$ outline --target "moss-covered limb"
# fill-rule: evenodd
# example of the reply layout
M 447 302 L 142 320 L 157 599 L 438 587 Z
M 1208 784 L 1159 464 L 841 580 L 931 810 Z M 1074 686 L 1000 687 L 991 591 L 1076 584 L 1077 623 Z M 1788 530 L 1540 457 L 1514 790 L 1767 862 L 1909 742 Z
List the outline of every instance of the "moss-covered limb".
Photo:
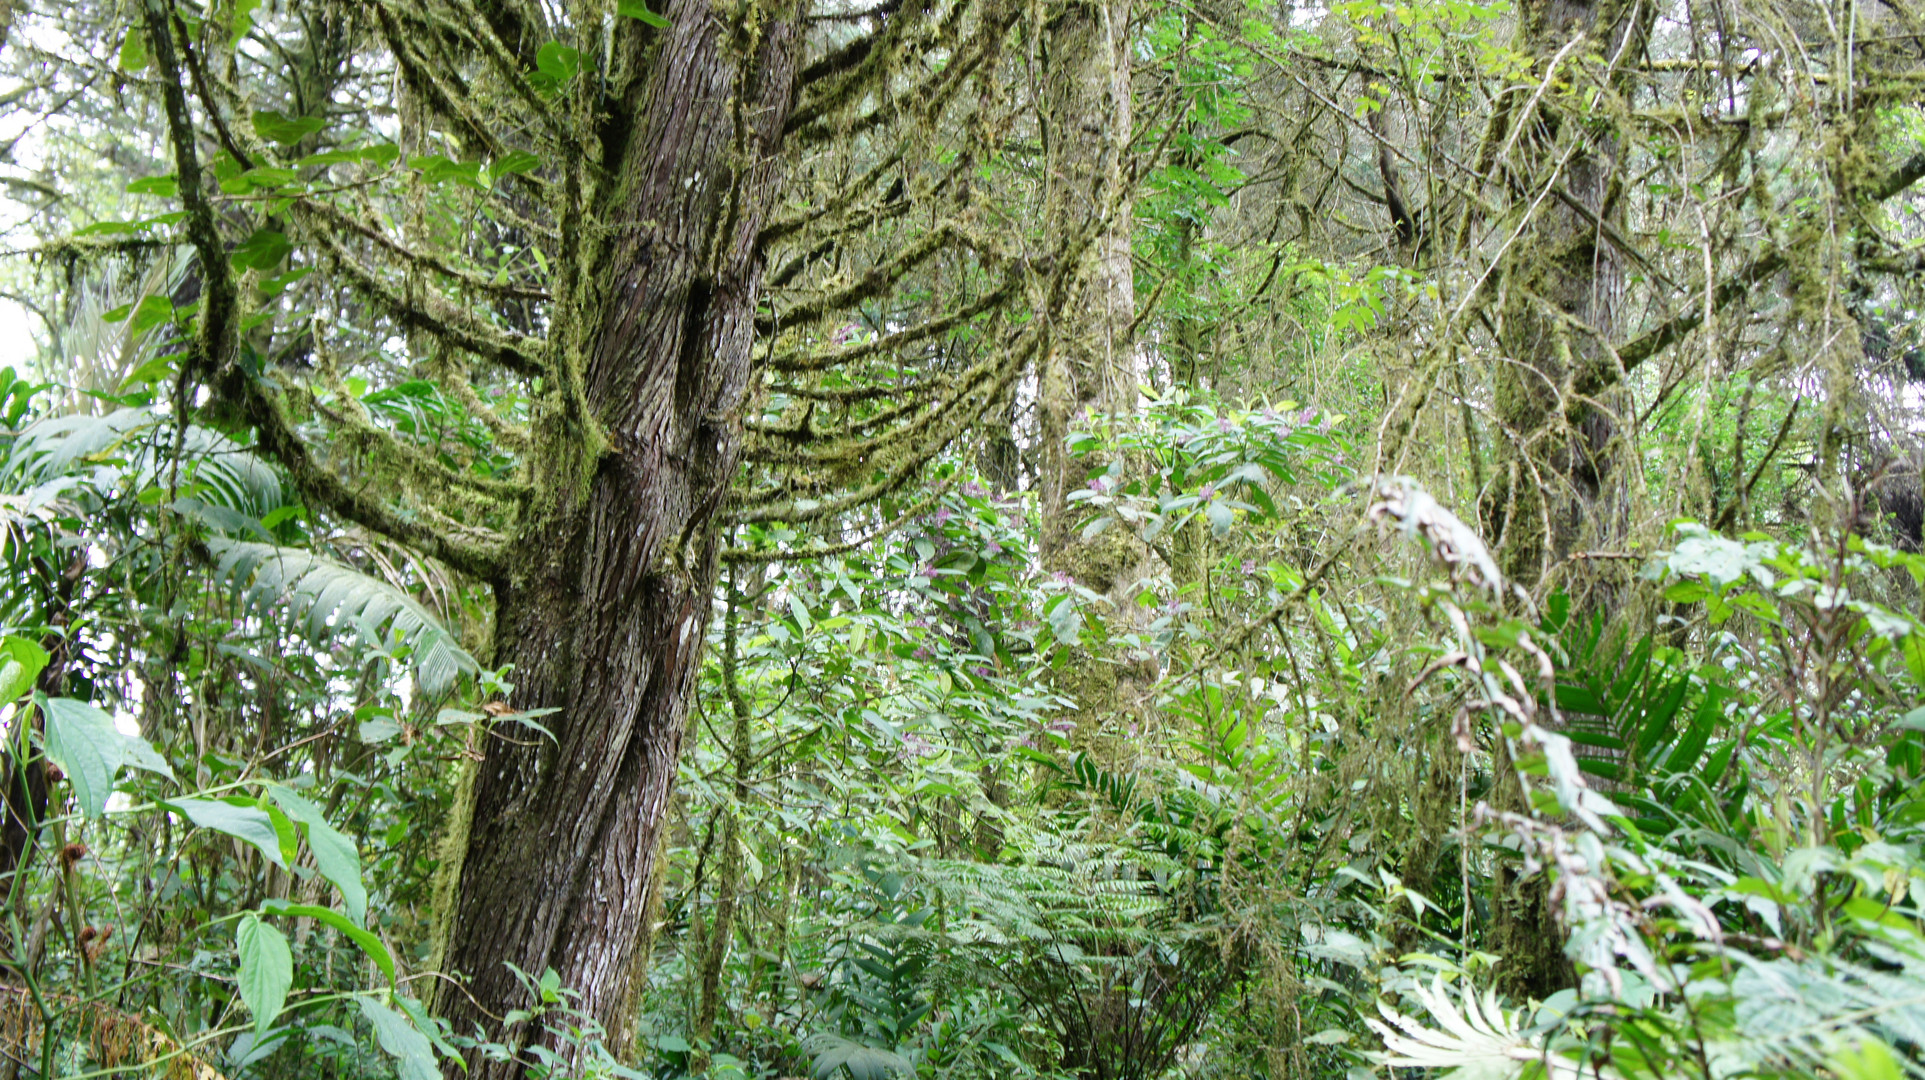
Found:
M 538 49 L 541 44 L 553 39 L 554 35 L 541 4 L 535 0 L 473 0 L 473 7 L 498 41 L 511 46 L 513 56 L 524 70 L 534 68 Z
M 1788 267 L 1791 261 L 1783 249 L 1772 248 L 1751 260 L 1715 287 L 1708 305 L 1700 293 L 1689 308 L 1615 350 L 1615 363 L 1608 357 L 1599 357 L 1579 371 L 1571 383 L 1573 408 L 1584 400 L 1593 399 L 1617 385 L 1623 377 L 1697 328 L 1704 322 L 1707 307 L 1716 312 L 1747 296 L 1754 287 Z
M 500 157 L 505 153 L 492 124 L 475 109 L 472 96 L 460 81 L 460 66 L 441 58 L 424 56 L 417 48 L 419 40 L 433 40 L 432 36 L 411 34 L 403 24 L 405 13 L 384 1 L 372 5 L 381 36 L 394 58 L 401 75 L 431 111 L 457 128 L 465 139 L 491 157 Z
M 148 43 L 156 66 L 180 194 L 187 213 L 185 230 L 202 271 L 202 301 L 196 345 L 196 363 L 203 374 L 217 374 L 230 364 L 237 341 L 237 287 L 212 210 L 203 190 L 203 176 L 175 47 L 175 21 L 172 0 L 143 0 Z
M 318 233 L 337 235 L 339 231 L 346 231 L 365 239 L 379 252 L 401 266 L 433 273 L 478 293 L 513 300 L 544 302 L 553 299 L 547 290 L 513 283 L 498 283 L 476 272 L 462 269 L 433 254 L 414 250 L 406 246 L 383 229 L 353 216 L 324 200 L 303 197 L 293 200 L 290 205 L 297 219 Z
M 986 14 L 975 36 L 954 54 L 951 62 L 902 94 L 891 96 L 889 103 L 843 121 L 837 113 L 822 115 L 809 125 L 789 127 L 789 142 L 802 149 L 839 139 L 848 139 L 905 117 L 909 123 L 928 123 L 970 79 L 980 67 L 999 52 L 1001 40 L 1018 17 L 1016 4 L 1006 4 Z
M 325 355 L 319 367 L 325 382 L 339 404 L 331 407 L 303 389 L 294 391 L 303 399 L 302 404 L 327 420 L 337 431 L 336 437 L 407 475 L 403 486 L 420 501 L 432 506 L 434 493 L 445 493 L 464 509 L 486 513 L 509 514 L 532 493 L 528 483 L 478 477 L 447 466 L 417 446 L 413 446 L 375 423 L 368 411 L 339 378 L 338 367 Z
M 1605 362 L 1607 358 L 1597 358 L 1578 372 L 1572 382 L 1573 404 L 1604 394 L 1632 371 L 1702 325 L 1708 310 L 1714 314 L 1749 295 L 1753 288 L 1793 265 L 1785 247 L 1773 247 L 1759 254 L 1714 287 L 1707 303 L 1701 295 L 1694 296 L 1690 307 L 1616 350 L 1616 363 Z M 1870 202 L 1884 202 L 1910 189 L 1925 177 L 1925 153 L 1912 155 L 1863 186 L 1864 195 Z M 1890 264 L 1882 259 L 1866 260 L 1866 269 L 1903 273 L 1912 272 L 1904 259 Z
M 934 421 L 956 410 L 967 410 L 985 385 L 1000 384 L 1007 358 L 1000 350 L 990 350 L 973 365 L 949 379 L 929 381 L 917 389 L 939 388 L 939 393 L 904 393 L 903 403 L 828 431 L 812 425 L 807 411 L 803 419 L 785 427 L 761 426 L 749 428 L 761 437 L 747 448 L 744 455 L 751 461 L 839 472 L 860 470 L 872 462 L 889 460 L 926 437 Z
M 1019 376 L 1024 367 L 1035 354 L 1045 336 L 1032 331 L 1008 349 L 1006 362 L 999 367 L 998 377 L 972 402 L 958 402 L 956 408 L 932 413 L 925 431 L 928 437 L 917 442 L 884 469 L 883 475 L 859 489 L 805 506 L 793 483 L 783 489 L 747 495 L 728 511 L 729 519 L 738 523 L 807 522 L 849 513 L 902 488 L 920 473 L 921 469 L 981 416 Z
M 346 283 L 407 329 L 421 332 L 521 376 L 530 377 L 552 374 L 552 366 L 545 357 L 546 347 L 541 341 L 490 326 L 432 292 L 413 299 L 353 256 L 337 236 L 324 229 L 303 229 L 304 237 L 324 253 Z
M 799 562 L 845 555 L 867 547 L 889 536 L 931 512 L 952 489 L 963 474 L 959 471 L 930 488 L 927 494 L 895 517 L 882 523 L 857 539 L 829 544 L 819 544 L 792 550 L 775 550 L 732 547 L 724 549 L 720 554 L 721 561 L 729 565 Z
M 525 455 L 531 448 L 531 434 L 526 428 L 511 422 L 499 414 L 491 404 L 482 400 L 475 390 L 465 368 L 450 350 L 443 349 L 439 356 L 429 361 L 426 372 L 444 392 L 449 394 L 474 418 L 479 421 L 504 448 Z
M 1682 288 L 1671 278 L 1610 220 L 1595 213 L 1571 192 L 1565 183 L 1552 185 L 1551 192 L 1560 202 L 1590 225 L 1620 253 L 1629 258 L 1654 281 L 1676 292 L 1683 292 Z
M 500 4 L 485 6 L 497 9 L 491 13 L 481 4 L 459 6 L 448 15 L 448 28 L 488 59 L 490 69 L 551 135 L 564 146 L 575 144 L 574 133 L 556 117 L 548 102 L 543 99 L 526 77 L 525 72 L 534 68 L 533 48 L 528 49 L 525 56 L 512 49 L 504 42 L 497 29 Z
M 382 498 L 363 487 L 352 486 L 317 460 L 299 435 L 277 388 L 242 371 L 237 365 L 229 365 L 215 387 L 224 400 L 237 406 L 241 418 L 255 427 L 260 448 L 283 466 L 308 505 L 336 514 L 484 581 L 495 579 L 505 566 L 506 541 L 490 533 L 467 526 L 445 531 L 436 525 L 403 517 Z
M 926 194 L 920 191 L 905 197 L 908 182 L 899 174 L 890 188 L 877 192 L 881 179 L 901 166 L 903 151 L 899 149 L 862 176 L 845 185 L 841 194 L 819 206 L 781 217 L 763 228 L 760 241 L 767 245 L 805 232 L 811 244 L 862 234 L 879 223 L 900 218 L 921 201 L 926 201 Z M 786 283 L 796 272 L 792 267 L 796 258 L 807 259 L 811 256 L 802 252 L 770 276 L 771 286 Z M 933 196 L 949 186 L 958 169 L 952 169 L 925 193 Z M 856 200 L 872 192 L 877 198 L 859 210 L 851 209 Z
M 813 373 L 840 367 L 868 358 L 897 352 L 912 345 L 944 335 L 1013 299 L 1021 284 L 1020 272 L 1011 265 L 997 287 L 960 309 L 890 334 L 880 335 L 871 340 L 848 345 L 814 350 L 796 350 L 780 353 L 768 361 L 768 369 L 783 373 Z
M 897 68 L 912 46 L 951 46 L 962 15 L 970 6 L 969 0 L 954 0 L 945 20 L 939 24 L 927 19 L 885 19 L 880 29 L 813 63 L 797 81 L 803 89 L 785 128 L 788 135 L 823 123 L 872 91 L 887 89 L 887 81 L 897 74 Z
M 245 169 L 254 167 L 256 156 L 240 145 L 226 120 L 205 66 L 196 55 L 186 25 L 176 12 L 174 19 L 178 33 L 181 53 L 200 98 L 207 118 L 223 148 Z
M 848 286 L 796 305 L 782 312 L 780 320 L 784 327 L 792 329 L 808 327 L 884 294 L 930 258 L 952 247 L 978 247 L 965 229 L 953 222 L 945 222 L 938 225 L 891 259 L 877 264 Z

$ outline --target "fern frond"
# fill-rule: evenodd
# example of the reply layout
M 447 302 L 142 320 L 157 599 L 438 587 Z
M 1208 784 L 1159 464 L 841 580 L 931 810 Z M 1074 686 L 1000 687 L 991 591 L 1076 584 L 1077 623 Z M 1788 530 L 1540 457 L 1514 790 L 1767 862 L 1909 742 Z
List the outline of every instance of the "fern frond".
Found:
M 1462 1080 L 1508 1080 L 1519 1076 L 1533 1063 L 1546 1064 L 1551 1080 L 1579 1080 L 1578 1066 L 1546 1052 L 1542 1045 L 1521 1030 L 1517 1015 L 1501 1008 L 1493 993 L 1486 992 L 1481 1003 L 1474 988 L 1464 987 L 1461 1010 L 1439 976 L 1429 986 L 1419 983 L 1411 991 L 1436 1027 L 1431 1027 L 1380 1002 L 1378 1008 L 1384 1019 L 1366 1018 L 1365 1023 L 1381 1037 L 1387 1053 L 1372 1055 L 1377 1063 L 1396 1068 L 1452 1070 L 1446 1075 Z M 1595 1075 L 1587 1065 L 1583 1075 Z

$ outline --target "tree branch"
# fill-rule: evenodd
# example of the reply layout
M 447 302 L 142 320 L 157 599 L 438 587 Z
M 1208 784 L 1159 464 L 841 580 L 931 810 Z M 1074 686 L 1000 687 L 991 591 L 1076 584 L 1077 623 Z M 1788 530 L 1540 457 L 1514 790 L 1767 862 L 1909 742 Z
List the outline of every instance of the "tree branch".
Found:
M 203 295 L 194 355 L 200 369 L 213 377 L 211 385 L 221 400 L 237 408 L 242 419 L 256 427 L 261 447 L 288 471 L 305 500 L 409 545 L 464 572 L 492 578 L 502 561 L 501 549 L 457 540 L 418 523 L 403 520 L 382 502 L 344 484 L 340 478 L 316 462 L 273 392 L 232 361 L 237 342 L 237 289 L 209 202 L 203 193 L 202 173 L 174 44 L 169 0 L 145 0 L 145 19 L 150 48 L 157 69 L 179 189 L 186 212 L 186 231 L 201 268 Z

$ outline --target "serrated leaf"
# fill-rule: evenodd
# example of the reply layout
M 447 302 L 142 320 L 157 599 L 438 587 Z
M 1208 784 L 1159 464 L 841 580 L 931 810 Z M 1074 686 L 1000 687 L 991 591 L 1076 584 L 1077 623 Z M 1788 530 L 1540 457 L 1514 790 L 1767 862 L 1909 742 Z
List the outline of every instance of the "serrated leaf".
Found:
M 241 996 L 255 1018 L 255 1035 L 263 1033 L 281 1013 L 293 976 L 292 956 L 285 936 L 276 928 L 263 923 L 255 914 L 244 915 L 238 926 L 236 935 L 239 960 L 237 979 Z

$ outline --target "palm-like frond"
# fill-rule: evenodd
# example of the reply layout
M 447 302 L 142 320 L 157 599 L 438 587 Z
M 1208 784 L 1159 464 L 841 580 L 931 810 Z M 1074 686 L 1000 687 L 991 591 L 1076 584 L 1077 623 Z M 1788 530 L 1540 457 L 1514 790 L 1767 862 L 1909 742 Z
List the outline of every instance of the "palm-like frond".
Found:
M 812 1056 L 813 1074 L 819 1080 L 827 1080 L 846 1069 L 851 1080 L 894 1080 L 897 1076 L 915 1076 L 915 1066 L 898 1053 L 864 1044 L 833 1033 L 825 1033 L 812 1036 L 804 1041 L 804 1047 Z
M 448 690 L 460 675 L 478 672 L 478 664 L 421 603 L 404 591 L 380 579 L 306 550 L 256 542 L 214 538 L 207 543 L 217 562 L 217 577 L 240 591 L 245 605 L 264 614 L 273 606 L 285 604 L 297 619 L 304 619 L 306 634 L 315 640 L 325 636 L 332 626 L 352 625 L 365 634 L 378 634 L 383 627 L 409 645 L 422 691 L 435 696 Z
M 277 474 L 267 463 L 218 431 L 191 423 L 182 432 L 171 415 L 152 408 L 129 408 L 98 416 L 74 413 L 44 418 L 21 431 L 0 461 L 0 489 L 17 493 L 84 473 L 103 492 L 129 482 L 135 490 L 177 480 L 198 502 L 258 518 L 285 504 L 285 494 Z M 178 476 L 174 471 L 176 445 L 180 451 Z
M 1449 1069 L 1448 1075 L 1463 1080 L 1506 1080 L 1520 1075 L 1530 1062 L 1546 1063 L 1552 1080 L 1578 1080 L 1576 1065 L 1548 1055 L 1539 1041 L 1521 1031 L 1517 1015 L 1502 1008 L 1489 990 L 1480 998 L 1475 989 L 1467 986 L 1462 990 L 1461 1009 L 1439 976 L 1429 986 L 1419 983 L 1411 991 L 1436 1027 L 1431 1027 L 1380 1002 L 1378 1008 L 1384 1019 L 1366 1018 L 1365 1023 L 1382 1038 L 1387 1052 L 1374 1057 L 1380 1063 L 1394 1068 Z M 1593 1075 L 1587 1065 L 1585 1075 Z

